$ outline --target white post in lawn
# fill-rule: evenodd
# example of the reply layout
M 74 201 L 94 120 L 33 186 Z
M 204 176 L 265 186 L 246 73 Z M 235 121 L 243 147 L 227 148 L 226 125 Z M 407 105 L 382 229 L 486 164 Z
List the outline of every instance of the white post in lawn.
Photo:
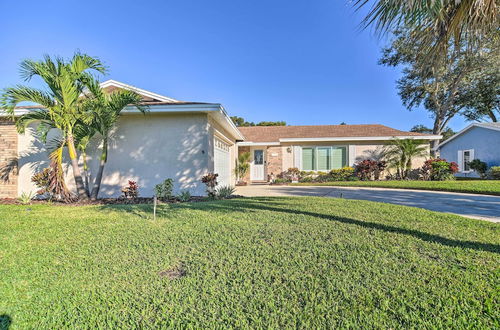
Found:
M 157 198 L 155 194 L 153 197 L 154 206 L 153 209 L 153 219 L 155 222 L 156 218 L 156 212 L 157 202 Z

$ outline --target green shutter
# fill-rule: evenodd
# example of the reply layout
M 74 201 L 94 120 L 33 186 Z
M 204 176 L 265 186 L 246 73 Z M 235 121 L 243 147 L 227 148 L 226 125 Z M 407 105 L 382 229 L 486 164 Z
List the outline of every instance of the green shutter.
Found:
M 330 152 L 331 148 L 329 147 L 318 147 L 317 150 L 317 167 L 318 171 L 329 171 L 330 169 Z
M 333 147 L 332 150 L 331 165 L 331 169 L 337 169 L 341 168 L 345 165 L 346 155 L 346 151 L 344 147 Z
M 302 170 L 306 171 L 310 171 L 315 170 L 314 161 L 314 149 L 312 148 L 302 148 Z

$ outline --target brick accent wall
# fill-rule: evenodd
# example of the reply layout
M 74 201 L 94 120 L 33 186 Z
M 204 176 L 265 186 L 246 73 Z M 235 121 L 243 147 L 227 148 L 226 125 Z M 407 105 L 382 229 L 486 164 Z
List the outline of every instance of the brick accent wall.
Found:
M 248 152 L 250 152 L 250 147 L 248 146 L 242 146 L 238 147 L 238 156 L 243 153 Z M 250 182 L 250 167 L 246 174 L 244 178 L 240 179 L 241 180 L 246 182 Z
M 279 174 L 285 170 L 287 170 L 282 168 L 282 147 L 280 146 L 273 146 L 267 148 L 266 157 L 267 164 L 267 168 L 266 172 L 269 177 L 272 173 L 275 177 Z
M 18 166 L 17 162 L 18 152 L 17 153 L 18 136 L 14 122 L 6 119 L 0 119 L 0 198 L 13 198 L 17 197 Z

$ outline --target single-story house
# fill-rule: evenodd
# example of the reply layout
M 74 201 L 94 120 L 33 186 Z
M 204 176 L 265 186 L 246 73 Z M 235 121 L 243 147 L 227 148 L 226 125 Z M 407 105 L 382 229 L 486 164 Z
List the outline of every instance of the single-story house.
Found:
M 457 163 L 459 167 L 459 172 L 455 175 L 460 176 L 478 177 L 479 176 L 475 171 L 471 170 L 468 163 L 474 159 L 478 159 L 485 162 L 489 167 L 496 166 L 500 166 L 500 123 L 473 123 L 462 130 L 447 140 L 443 142 L 438 146 L 440 157 L 449 161 L 453 161 Z
M 221 104 L 180 101 L 115 81 L 109 80 L 100 85 L 108 91 L 116 89 L 131 89 L 142 95 L 144 103 L 149 106 L 149 112 L 145 116 L 132 107 L 125 108 L 110 143 L 100 197 L 118 197 L 129 179 L 138 182 L 140 196 L 152 196 L 155 185 L 167 178 L 174 179 L 174 191 L 188 190 L 194 195 L 204 195 L 206 186 L 199 180 L 205 173 L 214 172 L 219 174 L 219 185 L 234 185 L 236 181 L 234 170 L 238 153 L 251 152 L 250 172 L 247 179 L 251 182 L 264 182 L 272 174 L 276 175 L 292 167 L 310 171 L 325 171 L 353 164 L 358 160 L 366 158 L 377 158 L 384 144 L 394 138 L 414 138 L 426 140 L 440 140 L 440 136 L 401 131 L 381 125 L 335 125 L 267 127 L 236 127 Z M 23 193 L 38 190 L 31 181 L 32 175 L 48 166 L 47 151 L 36 135 L 35 127 L 28 129 L 25 134 L 18 134 L 13 121 L 4 113 L 0 113 L 0 197 L 15 197 Z M 90 175 L 95 175 L 98 167 L 99 143 L 91 143 L 88 154 Z M 41 108 L 36 106 L 20 106 L 15 111 L 16 116 Z M 71 167 L 67 166 L 66 183 L 74 190 Z M 414 161 L 414 167 L 420 166 L 424 159 Z

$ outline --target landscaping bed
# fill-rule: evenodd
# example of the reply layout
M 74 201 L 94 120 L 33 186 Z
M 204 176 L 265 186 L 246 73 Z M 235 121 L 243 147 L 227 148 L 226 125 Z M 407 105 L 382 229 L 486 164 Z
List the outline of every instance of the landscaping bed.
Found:
M 22 329 L 27 328 L 232 328 L 499 328 L 499 303 L 500 225 L 420 209 L 373 202 L 309 197 L 305 198 L 251 198 L 193 203 L 162 204 L 158 208 L 156 221 L 152 220 L 152 205 L 102 205 L 52 208 L 48 205 L 0 205 L 0 211 L 0 298 L 0 328 Z
M 428 190 L 443 191 L 465 193 L 496 195 L 500 195 L 500 180 L 482 180 L 430 181 L 406 180 L 389 180 L 385 181 L 337 181 L 317 183 L 296 183 L 290 185 L 311 186 L 341 186 L 364 187 L 394 188 L 401 189 L 409 189 Z
M 70 202 L 66 202 L 54 200 L 40 199 L 32 199 L 28 204 L 23 204 L 20 199 L 14 198 L 0 198 L 0 205 L 23 205 L 44 204 L 49 205 L 72 206 L 98 205 L 127 204 L 153 204 L 154 201 L 152 197 L 139 197 L 135 198 L 102 198 L 95 200 L 79 200 Z M 207 199 L 206 197 L 198 196 L 192 196 L 188 202 L 196 202 L 203 201 Z M 158 203 L 162 204 L 165 203 L 181 203 L 181 201 L 174 199 L 170 200 L 158 200 Z M 236 197 L 231 196 L 231 198 L 235 198 Z

